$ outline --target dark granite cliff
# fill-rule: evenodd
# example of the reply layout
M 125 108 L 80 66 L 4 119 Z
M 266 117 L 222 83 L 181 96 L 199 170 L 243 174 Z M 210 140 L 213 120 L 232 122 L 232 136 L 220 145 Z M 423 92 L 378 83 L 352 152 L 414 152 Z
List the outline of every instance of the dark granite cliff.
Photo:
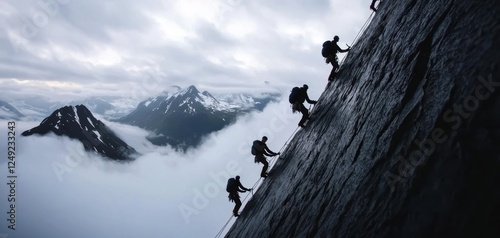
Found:
M 478 1 L 422 0 L 404 1 L 386 0 L 381 2 L 378 13 L 347 57 L 337 79 L 325 90 L 313 111 L 311 124 L 299 131 L 282 154 L 270 174 L 243 210 L 225 237 L 478 237 L 500 237 L 500 77 L 499 57 L 500 53 L 500 2 L 491 0 Z

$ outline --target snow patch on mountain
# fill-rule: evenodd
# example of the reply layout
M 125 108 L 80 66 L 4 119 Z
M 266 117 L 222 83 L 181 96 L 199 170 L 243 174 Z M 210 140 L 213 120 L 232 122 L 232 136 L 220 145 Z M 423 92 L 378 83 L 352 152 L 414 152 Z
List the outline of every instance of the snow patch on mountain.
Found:
M 81 128 L 83 129 L 82 125 L 81 125 L 79 116 L 78 115 L 76 107 L 72 107 L 74 114 L 75 121 L 80 127 Z
M 23 136 L 29 136 L 35 134 L 44 135 L 51 132 L 61 136 L 66 136 L 80 140 L 86 150 L 95 151 L 102 155 L 115 160 L 129 160 L 134 158 L 137 152 L 114 134 L 105 124 L 95 118 L 89 110 L 84 105 L 79 105 L 77 106 L 66 106 L 56 110 L 48 117 L 43 120 L 40 125 L 22 133 Z

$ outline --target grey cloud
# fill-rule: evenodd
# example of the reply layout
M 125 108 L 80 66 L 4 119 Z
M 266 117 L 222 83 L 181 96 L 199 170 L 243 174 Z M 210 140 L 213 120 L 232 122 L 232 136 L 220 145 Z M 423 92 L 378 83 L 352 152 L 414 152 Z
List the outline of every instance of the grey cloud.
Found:
M 239 42 L 232 38 L 228 36 L 226 32 L 222 32 L 216 28 L 216 26 L 212 23 L 203 22 L 197 25 L 195 29 L 197 33 L 199 38 L 191 41 L 193 45 L 197 50 L 201 50 L 203 52 L 207 51 L 211 51 L 214 53 L 215 50 L 219 50 L 221 48 L 229 48 L 236 47 Z
M 0 32 L 0 78 L 5 79 L 11 78 L 50 81 L 74 82 L 86 89 L 62 93 L 67 96 L 101 94 L 108 90 L 110 94 L 127 94 L 134 88 L 141 88 L 145 84 L 155 84 L 159 91 L 171 85 L 203 85 L 209 88 L 241 88 L 264 89 L 268 87 L 263 81 L 269 81 L 271 86 L 287 88 L 292 84 L 307 81 L 322 88 L 330 69 L 323 61 L 320 52 L 322 40 L 308 35 L 308 28 L 314 27 L 315 31 L 324 31 L 325 39 L 330 39 L 333 34 L 341 34 L 341 40 L 351 41 L 355 33 L 347 34 L 353 26 L 331 13 L 332 7 L 330 1 L 259 1 L 255 2 L 241 1 L 219 1 L 227 8 L 215 19 L 200 19 L 185 22 L 184 17 L 174 7 L 175 1 L 71 1 L 59 7 L 57 14 L 50 16 L 49 22 L 37 32 L 34 37 L 27 39 L 24 46 L 12 47 L 12 34 L 18 34 L 22 24 L 21 17 L 29 18 L 40 8 L 35 1 L 22 0 L 8 3 L 10 15 L 0 16 L 4 21 L 0 24 L 10 35 Z M 161 17 L 177 23 L 192 35 L 177 41 L 165 40 L 152 17 Z M 100 65 L 72 59 L 74 53 L 83 57 L 96 55 L 88 60 L 101 60 L 98 55 L 108 48 L 120 56 L 121 61 L 113 65 Z M 248 22 L 254 29 L 243 37 L 228 30 L 227 25 L 241 22 L 240 28 L 245 29 Z M 241 53 L 249 56 L 262 67 L 242 68 Z M 55 95 L 60 92 L 32 85 L 33 90 L 17 89 L 19 97 L 23 97 L 23 92 L 50 92 Z M 291 35 L 280 27 L 293 27 L 297 34 Z M 38 57 L 47 52 L 52 54 L 52 58 Z M 146 93 L 155 93 L 156 91 L 142 90 Z M 360 0 L 351 4 L 359 5 Z M 141 70 L 130 71 L 135 67 Z

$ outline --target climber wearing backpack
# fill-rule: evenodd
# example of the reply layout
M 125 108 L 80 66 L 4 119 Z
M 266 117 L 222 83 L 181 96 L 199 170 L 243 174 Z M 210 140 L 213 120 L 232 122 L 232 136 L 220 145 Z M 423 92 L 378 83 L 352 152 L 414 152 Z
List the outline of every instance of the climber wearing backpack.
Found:
M 255 155 L 255 163 L 259 163 L 259 162 L 263 164 L 263 167 L 261 173 L 261 177 L 266 178 L 268 174 L 267 172 L 268 166 L 269 166 L 266 158 L 265 155 L 270 156 L 275 156 L 280 154 L 280 152 L 276 153 L 272 151 L 267 147 L 266 142 L 269 139 L 265 136 L 263 136 L 261 141 L 257 140 L 254 141 L 252 147 L 252 154 Z
M 325 62 L 328 63 L 326 64 L 331 63 L 332 65 L 332 70 L 328 78 L 328 81 L 332 81 L 336 76 L 336 72 L 340 66 L 339 65 L 338 61 L 337 52 L 344 53 L 350 51 L 350 47 L 344 50 L 340 48 L 337 44 L 339 40 L 339 36 L 334 36 L 333 41 L 325 41 L 323 44 L 322 52 L 322 56 L 326 58 Z
M 233 201 L 235 202 L 235 206 L 233 210 L 233 215 L 236 217 L 240 216 L 238 212 L 242 204 L 238 192 L 242 192 L 251 191 L 251 189 L 248 189 L 243 186 L 240 181 L 240 176 L 236 176 L 235 178 L 230 178 L 228 181 L 226 190 L 229 194 L 228 199 L 229 197 L 229 201 Z
M 374 11 L 375 12 L 377 12 L 377 9 L 375 7 L 375 2 L 378 0 L 372 0 L 372 2 L 370 6 L 370 9 Z
M 308 87 L 308 85 L 304 84 L 303 87 L 295 87 L 293 88 L 289 97 L 289 101 L 292 105 L 292 109 L 293 113 L 300 111 L 302 114 L 302 118 L 298 124 L 298 126 L 303 127 L 304 127 L 304 123 L 309 119 L 309 112 L 307 108 L 302 104 L 306 101 L 311 104 L 315 104 L 318 102 L 314 100 L 310 100 L 307 93 Z

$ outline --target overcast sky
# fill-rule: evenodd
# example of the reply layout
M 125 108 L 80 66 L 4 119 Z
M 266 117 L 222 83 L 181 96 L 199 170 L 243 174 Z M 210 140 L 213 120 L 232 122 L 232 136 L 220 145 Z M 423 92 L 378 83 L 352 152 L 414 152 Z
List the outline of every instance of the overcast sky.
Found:
M 8 0 L 0 2 L 0 77 L 1 99 L 7 101 L 35 95 L 42 95 L 57 101 L 67 101 L 93 96 L 150 97 L 173 85 L 185 86 L 194 85 L 211 93 L 258 92 L 273 90 L 287 92 L 294 86 L 308 83 L 310 99 L 317 99 L 325 87 L 331 66 L 325 64 L 320 53 L 323 42 L 339 34 L 341 47 L 350 44 L 370 14 L 368 0 L 341 1 L 337 0 L 284 1 L 200 0 L 171 1 L 93 0 L 82 1 L 72 0 Z M 271 103 L 266 110 L 240 119 L 238 123 L 210 136 L 200 149 L 184 154 L 175 153 L 167 147 L 152 146 L 144 137 L 147 133 L 137 128 L 104 121 L 124 140 L 144 155 L 132 163 L 124 165 L 107 162 L 84 153 L 81 144 L 63 137 L 18 137 L 18 231 L 9 233 L 11 237 L 30 237 L 34 231 L 40 237 L 213 237 L 229 218 L 234 204 L 228 202 L 225 188 L 226 176 L 241 175 L 243 184 L 250 187 L 257 181 L 262 165 L 253 163 L 249 148 L 252 140 L 268 135 L 270 149 L 279 150 L 295 129 L 301 115 L 291 114 L 288 102 Z M 0 188 L 0 218 L 5 221 L 7 188 L 4 176 Z M 18 122 L 17 134 L 38 125 L 40 121 L 28 122 Z M 0 138 L 0 149 L 6 150 L 6 136 Z M 6 170 L 6 160 L 0 159 L 0 170 Z M 0 236 L 7 231 L 3 221 Z M 79 158 L 76 163 L 67 158 Z
M 48 95 L 55 100 L 65 100 L 96 95 L 139 96 L 146 97 L 154 95 L 170 85 L 188 86 L 193 85 L 212 93 L 227 92 L 258 92 L 273 89 L 286 90 L 295 85 L 309 84 L 311 92 L 321 94 L 331 67 L 325 64 L 320 54 L 322 43 L 337 34 L 340 38 L 340 46 L 350 43 L 371 13 L 368 8 L 370 0 L 341 1 L 337 0 L 289 0 L 285 1 L 201 0 L 176 1 L 164 0 L 107 0 L 89 0 L 85 1 L 69 0 L 9 0 L 0 2 L 0 85 L 4 100 L 36 94 Z

